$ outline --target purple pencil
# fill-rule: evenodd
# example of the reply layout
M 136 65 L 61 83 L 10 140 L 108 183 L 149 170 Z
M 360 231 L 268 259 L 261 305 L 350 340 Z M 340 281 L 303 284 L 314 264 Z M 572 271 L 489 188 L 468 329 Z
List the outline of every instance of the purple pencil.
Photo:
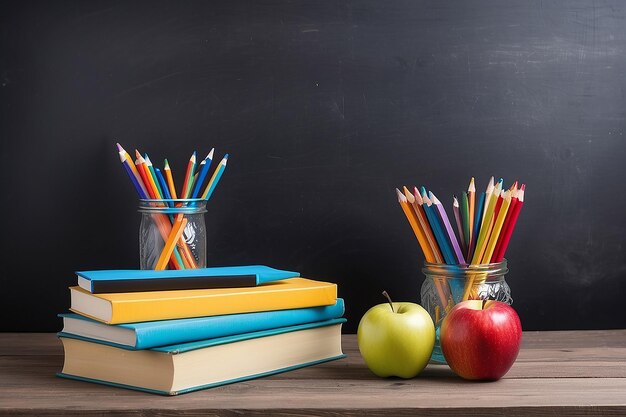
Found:
M 433 193 L 429 191 L 429 195 L 431 200 L 445 227 L 449 239 L 452 244 L 457 260 L 459 264 L 466 264 L 465 260 L 456 237 L 444 208 L 440 201 L 436 197 Z
M 467 247 L 466 249 L 465 239 L 462 222 L 461 220 L 460 207 L 458 200 L 456 196 L 454 196 L 453 205 L 453 211 L 455 219 L 459 237 L 462 253 L 467 253 Z
M 149 198 L 143 188 L 141 183 L 139 183 L 132 170 L 128 164 L 133 163 L 127 159 L 127 157 L 120 152 L 120 159 L 124 167 L 136 190 L 140 197 L 140 198 L 145 199 Z

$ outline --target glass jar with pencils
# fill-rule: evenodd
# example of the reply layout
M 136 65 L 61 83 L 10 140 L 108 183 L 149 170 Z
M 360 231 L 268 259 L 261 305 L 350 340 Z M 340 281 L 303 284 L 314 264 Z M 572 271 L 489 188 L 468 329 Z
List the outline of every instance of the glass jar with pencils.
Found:
M 510 305 L 513 301 L 510 289 L 505 280 L 505 275 L 508 271 L 507 262 L 505 258 L 500 262 L 496 263 L 473 265 L 456 265 L 440 264 L 425 262 L 423 270 L 425 278 L 421 288 L 421 304 L 429 313 L 435 324 L 436 332 L 436 341 L 431 360 L 437 363 L 446 363 L 439 344 L 439 333 L 441 324 L 447 313 L 455 304 L 467 299 L 494 300 L 500 301 Z
M 138 210 L 141 216 L 141 222 L 139 231 L 140 269 L 192 269 L 206 267 L 206 231 L 204 215 L 207 201 L 203 199 L 141 199 Z

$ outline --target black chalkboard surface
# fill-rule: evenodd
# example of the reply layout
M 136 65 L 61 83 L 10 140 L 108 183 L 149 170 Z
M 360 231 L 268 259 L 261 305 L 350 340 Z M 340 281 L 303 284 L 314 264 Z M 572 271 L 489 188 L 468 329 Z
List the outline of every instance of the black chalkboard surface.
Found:
M 306 277 L 337 282 L 347 306 L 345 331 L 355 332 L 362 313 L 381 301 L 383 288 L 396 300 L 419 301 L 423 257 L 395 197 L 395 186 L 427 184 L 450 208 L 453 194 L 464 190 L 471 175 L 483 190 L 490 175 L 527 182 L 526 201 L 507 254 L 510 270 L 507 276 L 524 329 L 597 329 L 626 327 L 623 299 L 626 294 L 626 194 L 624 190 L 626 151 L 626 6 L 622 1 L 410 1 L 126 1 L 8 2 L 0 17 L 0 118 L 2 198 L 2 331 L 56 331 L 61 323 L 55 316 L 69 306 L 67 286 L 75 282 L 74 270 L 138 267 L 138 216 L 136 195 L 118 159 L 115 142 L 147 152 L 159 167 L 167 156 L 179 184 L 191 151 L 230 153 L 229 166 L 208 207 L 209 260 L 212 265 L 263 264 L 300 272 Z

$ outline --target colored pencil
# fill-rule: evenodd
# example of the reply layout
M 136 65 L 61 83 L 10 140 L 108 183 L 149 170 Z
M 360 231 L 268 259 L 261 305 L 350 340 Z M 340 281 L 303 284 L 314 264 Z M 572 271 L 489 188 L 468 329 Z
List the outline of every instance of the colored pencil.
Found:
M 154 193 L 153 189 L 148 179 L 145 168 L 145 162 L 143 158 L 136 149 L 136 154 L 137 158 L 135 162 L 136 168 L 141 177 L 144 184 L 147 190 L 150 199 L 155 199 L 157 198 Z
M 505 236 L 511 220 L 512 215 L 518 202 L 518 195 L 517 180 L 514 185 L 516 188 L 510 189 L 511 193 L 511 202 L 509 206 L 508 212 L 506 217 L 499 237 L 492 257 L 491 262 L 494 263 L 500 254 L 500 250 L 502 246 L 503 238 Z
M 144 154 L 144 158 L 146 170 L 146 175 L 150 174 L 149 175 L 149 180 L 153 188 L 158 199 L 165 199 L 163 190 L 162 190 L 157 177 L 152 163 L 147 153 Z
M 490 200 L 491 196 L 491 195 L 494 189 L 494 177 L 492 176 L 489 181 L 485 192 L 485 201 L 484 203 L 486 208 Z M 482 229 L 482 223 L 484 222 L 485 214 L 485 208 L 483 208 L 483 213 L 481 219 L 481 226 L 480 226 Z
M 446 232 L 448 239 L 452 246 L 455 255 L 456 263 L 462 265 L 466 263 L 459 244 L 450 222 L 444 207 L 431 190 L 429 193 L 429 197 L 436 209 L 436 212 L 440 218 L 444 227 L 444 231 Z
M 229 155 L 227 153 L 220 162 L 217 167 L 207 185 L 202 195 L 202 199 L 209 201 L 210 198 L 221 178 L 226 167 Z
M 420 225 L 415 212 L 414 212 L 408 199 L 400 190 L 396 188 L 397 195 L 399 203 L 413 231 L 424 254 L 424 256 L 427 262 L 434 263 L 435 259 L 424 232 Z
M 139 181 L 130 167 L 135 165 L 125 157 L 127 156 L 120 152 L 120 159 L 140 198 L 144 199 L 148 198 L 147 192 L 141 181 L 139 176 Z
M 116 143 L 118 149 L 118 153 L 122 162 L 123 162 L 123 157 L 127 162 L 129 170 L 130 169 L 135 180 L 139 185 L 142 190 L 142 193 L 140 193 L 140 196 L 144 195 L 146 197 L 139 197 L 142 198 L 148 198 L 148 194 L 147 190 L 139 173 L 131 157 L 125 149 L 118 143 Z
M 202 184 L 203 183 L 208 171 L 213 158 L 214 148 L 212 148 L 210 152 L 200 164 L 198 171 L 198 177 L 195 183 L 191 197 L 192 198 L 197 198 L 201 188 Z
M 475 207 L 475 211 L 473 225 L 472 239 L 470 245 L 468 252 L 468 259 L 472 259 L 474 251 L 476 246 L 477 240 L 480 230 L 480 221 L 484 208 L 485 196 L 485 192 L 481 192 L 479 197 L 478 202 Z
M 444 259 L 441 253 L 435 237 L 429 223 L 424 210 L 423 205 L 423 200 L 421 196 L 417 187 L 414 187 L 413 195 L 415 203 L 414 202 L 414 207 L 418 220 L 424 231 L 428 242 L 431 249 L 433 253 L 436 263 L 443 263 Z
M 137 162 L 137 168 L 144 179 L 149 194 L 152 199 L 162 199 L 155 182 L 155 178 L 152 173 L 148 168 L 145 160 L 141 155 L 138 150 L 136 150 Z M 153 218 L 165 243 L 171 234 L 171 223 L 167 216 L 163 214 L 156 214 Z M 177 249 L 175 249 L 170 259 L 171 265 L 174 269 L 185 269 L 185 262 Z
M 155 270 L 163 270 L 167 264 L 168 261 L 171 257 L 174 250 L 176 246 L 176 243 L 181 237 L 185 227 L 188 221 L 188 219 L 181 215 L 175 222 L 172 228 L 172 230 L 165 244 L 155 267 Z
M 458 240 L 464 257 L 467 252 L 467 248 L 466 244 L 465 235 L 459 202 L 455 195 L 453 198 L 453 211 L 457 228 L 458 234 Z
M 503 199 L 504 191 L 503 187 L 504 187 L 503 183 L 503 179 L 502 178 L 499 180 L 500 184 L 500 189 L 494 210 L 494 218 L 497 218 Z
M 474 234 L 474 223 L 475 201 L 475 191 L 476 193 L 474 177 L 472 177 L 469 184 L 467 193 L 468 205 L 468 218 L 469 224 L 468 247 L 468 254 L 467 258 L 470 258 L 471 254 L 472 243 Z
M 510 215 L 510 220 L 508 225 L 506 229 L 503 233 L 501 246 L 500 247 L 499 252 L 496 256 L 495 261 L 500 263 L 504 258 L 505 253 L 509 243 L 517 221 L 520 212 L 524 203 L 525 188 L 525 184 L 523 184 L 517 194 L 517 202 L 514 209 Z
M 504 194 L 498 214 L 492 230 L 491 235 L 481 262 L 482 264 L 490 263 L 499 237 L 511 202 L 511 191 L 507 190 Z
M 174 199 L 178 199 L 175 186 L 173 179 L 172 173 L 167 159 L 165 159 L 164 163 L 164 167 L 163 172 L 164 170 L 170 195 Z
M 446 264 L 452 265 L 456 264 L 456 260 L 453 254 L 449 244 L 445 236 L 434 207 L 432 207 L 432 203 L 427 194 L 425 187 L 422 187 L 421 194 L 424 204 L 423 205 L 424 210 L 439 246 L 443 257 Z
M 460 203 L 460 211 L 462 228 L 463 232 L 464 253 L 466 260 L 469 256 L 468 255 L 471 237 L 470 236 L 470 232 L 471 228 L 469 219 L 470 219 L 469 213 L 468 200 L 468 196 L 466 192 L 462 192 Z
M 155 175 L 159 184 L 163 194 L 163 198 L 168 199 L 172 199 L 167 183 L 160 169 L 158 168 L 154 168 Z M 174 205 L 169 203 L 170 207 Z
M 474 253 L 473 255 L 471 264 L 474 265 L 479 264 L 484 254 L 489 237 L 494 221 L 493 215 L 497 199 L 498 199 L 501 185 L 500 181 L 493 189 L 489 198 L 488 203 L 485 199 L 485 206 L 481 228 Z
M 403 187 L 404 194 L 397 189 L 398 200 L 416 236 L 424 254 L 426 261 L 432 263 L 441 263 L 441 254 L 435 255 L 427 237 L 425 229 L 422 222 L 418 217 L 425 216 L 421 212 L 421 208 L 417 202 L 414 195 L 405 187 Z M 437 292 L 443 307 L 446 308 L 448 303 L 448 298 L 447 293 L 444 288 L 444 284 L 441 279 L 434 280 Z
M 181 190 L 181 198 L 189 198 L 189 191 L 190 187 L 189 187 L 193 177 L 193 173 L 195 168 L 196 162 L 196 153 L 195 150 L 189 160 L 184 180 L 183 186 Z

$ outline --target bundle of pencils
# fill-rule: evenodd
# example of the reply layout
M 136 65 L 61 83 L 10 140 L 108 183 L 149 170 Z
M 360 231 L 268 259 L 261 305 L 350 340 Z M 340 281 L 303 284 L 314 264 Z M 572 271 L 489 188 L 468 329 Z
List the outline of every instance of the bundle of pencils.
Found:
M 445 209 L 441 202 L 431 191 L 427 191 L 425 187 L 414 187 L 412 193 L 407 187 L 403 187 L 403 191 L 396 189 L 398 200 L 416 236 L 427 262 L 452 265 L 478 265 L 501 262 L 503 259 L 524 202 L 525 184 L 518 185 L 517 180 L 509 189 L 505 190 L 502 178 L 496 184 L 492 176 L 485 191 L 477 197 L 474 179 L 472 176 L 467 192 L 463 191 L 460 199 L 454 195 L 453 202 L 454 221 L 456 228 L 452 226 Z
M 203 185 L 213 159 L 214 149 L 197 165 L 195 150 L 189 160 L 180 194 L 176 191 L 171 168 L 165 158 L 163 171 L 153 166 L 148 154 L 143 155 L 135 149 L 136 159 L 134 163 L 129 153 L 117 142 L 118 153 L 121 161 L 141 200 L 154 200 L 153 204 L 157 207 L 192 207 L 202 201 L 209 201 L 226 167 L 228 154 L 223 157 L 201 193 Z M 195 260 L 182 235 L 187 222 L 186 218 L 182 213 L 172 217 L 161 213 L 154 213 L 153 218 L 165 243 L 164 247 L 157 262 L 155 269 L 159 270 L 164 269 L 168 264 L 175 269 L 197 268 Z

